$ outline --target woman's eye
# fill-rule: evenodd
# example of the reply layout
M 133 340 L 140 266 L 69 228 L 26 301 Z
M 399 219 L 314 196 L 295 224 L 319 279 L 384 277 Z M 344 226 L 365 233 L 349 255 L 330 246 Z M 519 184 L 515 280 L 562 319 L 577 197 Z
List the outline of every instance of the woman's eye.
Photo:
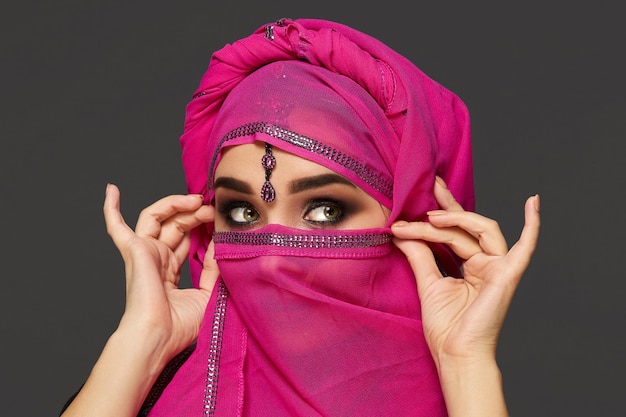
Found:
M 324 203 L 312 208 L 307 211 L 304 217 L 305 220 L 318 223 L 333 222 L 339 221 L 342 217 L 343 213 L 343 209 L 338 205 L 334 204 Z
M 233 208 L 228 211 L 228 215 L 230 220 L 235 223 L 245 223 L 243 224 L 253 223 L 259 219 L 259 213 L 254 209 L 250 207 L 243 206 Z

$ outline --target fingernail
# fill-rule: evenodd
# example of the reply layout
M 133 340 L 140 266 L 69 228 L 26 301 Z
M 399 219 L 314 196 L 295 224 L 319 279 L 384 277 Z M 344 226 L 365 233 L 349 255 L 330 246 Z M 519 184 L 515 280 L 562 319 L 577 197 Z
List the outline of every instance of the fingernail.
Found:
M 397 227 L 406 227 L 408 224 L 408 222 L 404 221 L 397 221 L 390 226 L 394 228 Z
M 540 212 L 540 199 L 539 194 L 536 194 L 534 200 L 534 206 L 537 212 Z
M 447 188 L 447 184 L 445 182 L 440 176 L 436 176 L 435 178 L 437 183 L 442 186 L 442 187 Z
M 428 211 L 427 214 L 429 216 L 440 216 L 445 214 L 447 212 L 444 210 L 435 210 L 431 211 Z
M 105 190 L 105 194 L 107 193 L 111 184 L 112 183 L 107 183 L 106 186 Z

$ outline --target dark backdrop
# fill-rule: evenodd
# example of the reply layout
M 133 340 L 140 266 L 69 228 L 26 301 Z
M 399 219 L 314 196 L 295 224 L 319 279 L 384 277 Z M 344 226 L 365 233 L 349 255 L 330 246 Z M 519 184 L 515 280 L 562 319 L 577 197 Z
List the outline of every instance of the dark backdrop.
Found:
M 592 6 L 566 1 L 529 1 L 510 4 L 495 1 L 355 2 L 351 6 L 337 1 L 208 1 L 136 1 L 60 0 L 5 3 L 0 14 L 0 88 L 2 264 L 1 313 L 1 414 L 10 417 L 56 415 L 66 398 L 80 386 L 122 313 L 124 301 L 124 267 L 104 228 L 101 210 L 106 182 L 115 182 L 121 187 L 123 212 L 132 225 L 142 207 L 165 195 L 185 191 L 178 143 L 186 104 L 205 69 L 211 52 L 267 23 L 282 17 L 318 17 L 339 21 L 376 36 L 411 59 L 429 75 L 459 94 L 472 113 L 478 211 L 499 220 L 509 242 L 515 242 L 522 224 L 524 199 L 533 193 L 541 193 L 543 224 L 538 250 L 516 296 L 502 333 L 499 354 L 511 416 L 607 416 L 621 413 L 624 389 L 624 274 L 620 266 L 624 256 L 624 152 L 621 142 L 626 132 L 624 25 L 619 11 L 595 1 Z

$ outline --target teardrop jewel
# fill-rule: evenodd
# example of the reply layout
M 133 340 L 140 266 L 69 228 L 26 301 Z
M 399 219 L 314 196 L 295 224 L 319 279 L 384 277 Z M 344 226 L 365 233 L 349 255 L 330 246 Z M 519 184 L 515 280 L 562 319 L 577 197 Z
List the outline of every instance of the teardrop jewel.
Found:
M 275 198 L 275 191 L 273 186 L 272 185 L 269 181 L 265 181 L 265 182 L 262 187 L 261 191 L 261 195 L 262 199 L 266 202 L 272 202 Z

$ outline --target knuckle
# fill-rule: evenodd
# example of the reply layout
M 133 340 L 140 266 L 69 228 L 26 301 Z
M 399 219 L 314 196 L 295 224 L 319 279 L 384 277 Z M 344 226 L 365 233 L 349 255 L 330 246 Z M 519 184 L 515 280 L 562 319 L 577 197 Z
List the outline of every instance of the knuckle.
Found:
M 496 220 L 492 219 L 487 219 L 486 222 L 486 229 L 494 231 L 500 231 L 500 226 L 498 222 Z

